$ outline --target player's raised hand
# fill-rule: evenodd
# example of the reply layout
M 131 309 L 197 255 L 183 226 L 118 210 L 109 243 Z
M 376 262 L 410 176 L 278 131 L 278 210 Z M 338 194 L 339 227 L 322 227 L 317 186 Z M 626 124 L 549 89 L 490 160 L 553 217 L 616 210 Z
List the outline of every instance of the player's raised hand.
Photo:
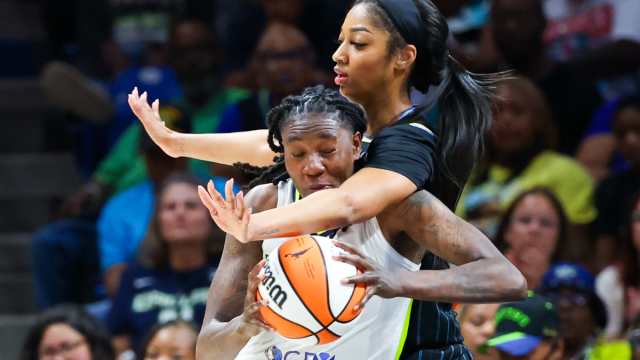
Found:
M 181 156 L 179 142 L 176 136 L 178 133 L 168 128 L 160 117 L 159 110 L 159 100 L 156 99 L 150 106 L 147 100 L 147 93 L 139 94 L 136 86 L 128 96 L 128 103 L 133 112 L 139 120 L 150 137 L 166 154 L 173 157 L 177 157 Z
M 248 228 L 250 219 L 251 209 L 245 207 L 243 191 L 234 196 L 233 192 L 233 179 L 230 179 L 225 185 L 226 199 L 215 189 L 212 181 L 208 182 L 206 191 L 202 186 L 198 186 L 198 192 L 202 202 L 209 211 L 212 218 L 219 228 L 243 243 L 248 243 Z
M 354 307 L 354 311 L 364 307 L 373 295 L 377 295 L 383 298 L 392 298 L 401 296 L 402 290 L 397 279 L 399 278 L 397 272 L 391 272 L 382 268 L 374 261 L 363 254 L 356 248 L 343 242 L 334 241 L 334 245 L 345 251 L 333 257 L 336 260 L 353 265 L 363 273 L 342 280 L 342 284 L 363 284 L 367 286 L 366 294 L 362 301 Z

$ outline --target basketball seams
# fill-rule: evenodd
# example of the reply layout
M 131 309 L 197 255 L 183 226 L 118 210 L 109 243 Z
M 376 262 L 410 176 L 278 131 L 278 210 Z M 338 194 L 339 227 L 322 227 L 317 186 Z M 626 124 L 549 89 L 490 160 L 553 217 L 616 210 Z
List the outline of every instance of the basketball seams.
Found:
M 313 331 L 304 326 L 303 325 L 289 319 L 288 319 L 274 311 L 268 307 L 266 307 L 268 311 L 272 312 L 271 313 L 270 316 L 276 317 L 282 319 L 280 320 L 285 321 L 293 324 L 307 331 L 308 333 L 307 335 L 300 337 L 289 337 L 287 338 L 294 339 L 303 339 L 313 335 L 313 336 L 317 335 Z M 261 296 L 260 296 L 258 300 L 259 302 L 261 298 Z M 323 331 L 321 329 L 319 332 Z
M 328 279 L 328 269 L 325 258 L 325 254 L 322 248 L 317 240 L 311 235 L 311 238 L 314 242 L 320 251 L 323 266 L 325 270 L 324 273 L 324 278 L 326 286 L 327 292 L 326 290 L 327 302 L 326 302 L 328 309 L 329 313 L 333 320 L 328 326 L 337 320 L 331 308 L 331 302 L 330 293 L 331 291 Z M 325 325 L 321 323 L 322 326 L 326 326 Z
M 277 260 L 279 265 L 284 271 L 282 272 L 287 282 L 288 283 L 298 299 L 307 310 L 307 311 L 322 328 L 326 327 L 323 323 L 309 307 L 304 300 L 304 298 L 298 293 L 298 289 L 294 286 L 289 277 L 288 272 L 283 265 L 282 256 L 283 256 L 282 251 L 282 245 L 278 250 L 278 256 Z

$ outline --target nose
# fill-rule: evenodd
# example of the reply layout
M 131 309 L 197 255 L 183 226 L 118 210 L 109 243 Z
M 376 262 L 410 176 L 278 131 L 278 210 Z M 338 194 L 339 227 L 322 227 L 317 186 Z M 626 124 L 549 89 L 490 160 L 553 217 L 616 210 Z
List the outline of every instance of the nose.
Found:
M 346 53 L 344 48 L 345 42 L 341 43 L 333 54 L 332 56 L 332 60 L 337 64 L 346 64 L 347 62 L 347 58 Z
M 317 155 L 313 155 L 309 157 L 309 158 L 303 169 L 303 173 L 307 176 L 317 177 L 324 173 L 325 169 L 321 156 Z
M 481 334 L 487 339 L 494 335 L 495 329 L 494 322 L 492 321 L 486 321 L 484 325 L 481 328 Z

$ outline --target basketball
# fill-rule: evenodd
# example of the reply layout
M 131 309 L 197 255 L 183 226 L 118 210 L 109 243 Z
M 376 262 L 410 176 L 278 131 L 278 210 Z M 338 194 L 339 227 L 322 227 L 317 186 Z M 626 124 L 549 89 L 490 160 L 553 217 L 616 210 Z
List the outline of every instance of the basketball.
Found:
M 330 238 L 309 235 L 294 238 L 283 243 L 270 253 L 262 271 L 264 277 L 258 288 L 257 300 L 267 299 L 269 304 L 260 310 L 263 319 L 282 336 L 289 339 L 296 339 L 312 345 L 329 343 L 338 339 L 348 331 L 359 314 L 361 309 L 355 312 L 354 307 L 365 297 L 365 285 L 342 284 L 341 279 L 356 275 L 358 271 L 357 267 L 332 259 L 333 255 L 343 251 L 334 246 Z

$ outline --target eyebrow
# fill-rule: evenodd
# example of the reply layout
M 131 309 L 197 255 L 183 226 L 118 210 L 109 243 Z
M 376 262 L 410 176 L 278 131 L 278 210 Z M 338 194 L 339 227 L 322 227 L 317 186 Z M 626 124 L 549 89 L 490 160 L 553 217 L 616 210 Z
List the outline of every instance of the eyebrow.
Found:
M 332 132 L 321 131 L 323 132 L 319 132 L 316 136 L 317 136 L 322 139 L 329 140 L 333 140 L 337 139 L 337 136 Z M 295 135 L 291 135 L 287 136 L 287 142 L 301 141 L 303 140 L 303 136 L 294 134 Z
M 366 32 L 371 33 L 371 31 L 365 27 L 363 26 L 357 26 L 350 28 L 350 32 Z

